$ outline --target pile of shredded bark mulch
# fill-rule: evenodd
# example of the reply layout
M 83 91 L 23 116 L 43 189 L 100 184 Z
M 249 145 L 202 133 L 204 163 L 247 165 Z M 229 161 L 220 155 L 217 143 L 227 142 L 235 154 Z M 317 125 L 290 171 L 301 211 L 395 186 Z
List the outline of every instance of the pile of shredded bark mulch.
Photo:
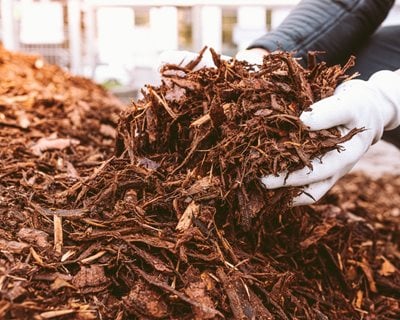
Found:
M 72 76 L 57 66 L 45 63 L 41 57 L 9 52 L 0 46 L 0 198 L 0 207 L 1 219 L 7 225 L 10 218 L 25 222 L 32 213 L 28 211 L 24 212 L 10 209 L 15 205 L 26 204 L 32 201 L 42 201 L 51 202 L 54 195 L 92 173 L 93 169 L 113 153 L 118 117 L 123 107 L 122 103 L 86 78 Z
M 1 300 L 0 315 L 2 319 L 17 317 L 5 312 L 3 307 L 20 295 L 29 291 L 35 296 L 34 288 L 26 290 L 26 283 L 9 286 L 10 268 L 17 270 L 21 266 L 30 264 L 29 259 L 25 261 L 22 256 L 14 258 L 8 253 L 10 240 L 24 240 L 23 234 L 27 229 L 44 235 L 48 232 L 37 218 L 38 212 L 35 208 L 35 203 L 52 203 L 59 192 L 65 191 L 77 182 L 92 174 L 96 167 L 113 154 L 117 123 L 121 110 L 126 107 L 122 103 L 99 86 L 87 79 L 71 75 L 59 67 L 45 62 L 41 57 L 10 52 L 0 46 L 0 248 L 2 252 L 0 256 L 0 294 Z M 33 275 L 24 267 L 17 272 L 23 277 L 29 278 Z M 47 242 L 38 242 L 43 245 Z
M 346 78 L 345 71 L 352 63 L 344 67 L 315 64 L 315 55 L 310 55 L 309 68 L 303 69 L 289 53 L 278 52 L 268 56 L 261 67 L 237 61 L 222 61 L 213 53 L 216 68 L 204 68 L 193 72 L 198 60 L 183 66 L 166 65 L 162 71 L 164 82 L 160 87 L 146 87 L 142 98 L 121 116 L 117 132 L 115 154 L 95 168 L 90 167 L 75 184 L 60 182 L 60 173 L 43 166 L 20 166 L 18 171 L 7 173 L 8 183 L 0 182 L 2 189 L 17 188 L 21 194 L 18 201 L 3 196 L 6 205 L 0 207 L 2 230 L 0 265 L 2 271 L 0 317 L 15 319 L 382 319 L 399 319 L 400 313 L 399 198 L 396 191 L 400 185 L 400 178 L 391 177 L 373 181 L 360 175 L 342 181 L 319 205 L 290 208 L 291 198 L 301 193 L 301 189 L 266 190 L 260 182 L 261 176 L 310 166 L 310 159 L 321 156 L 329 150 L 340 149 L 340 144 L 359 132 L 361 127 L 342 138 L 337 130 L 308 131 L 299 120 L 300 113 L 316 101 L 332 94 L 335 87 Z M 24 150 L 24 160 L 55 159 L 76 156 L 73 166 L 79 168 L 93 154 L 76 152 L 77 144 L 60 149 L 40 149 L 40 156 Z M 101 124 L 86 135 L 101 137 Z M 34 111 L 20 104 L 19 109 L 29 115 Z M 46 177 L 29 182 L 33 174 Z M 73 129 L 67 138 L 76 139 Z M 49 116 L 48 121 L 61 122 Z

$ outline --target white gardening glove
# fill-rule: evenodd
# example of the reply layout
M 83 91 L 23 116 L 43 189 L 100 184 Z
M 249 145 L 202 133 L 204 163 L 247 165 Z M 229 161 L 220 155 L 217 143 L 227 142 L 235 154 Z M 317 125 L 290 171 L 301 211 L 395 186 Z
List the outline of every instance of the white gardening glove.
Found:
M 353 136 L 350 140 L 342 144 L 344 151 L 333 150 L 323 155 L 322 160 L 316 159 L 312 160 L 312 170 L 306 167 L 300 170 L 290 173 L 286 179 L 287 172 L 282 172 L 278 176 L 270 175 L 262 178 L 262 181 L 268 189 L 273 189 L 290 186 L 304 186 L 304 193 L 294 199 L 293 206 L 311 204 L 318 200 L 334 185 L 336 181 L 348 172 L 358 161 L 373 143 L 377 142 L 382 136 L 384 130 L 395 129 L 400 123 L 400 76 L 397 72 L 385 71 L 380 71 L 371 76 L 368 81 L 358 80 L 350 80 L 337 87 L 333 96 L 324 99 L 312 105 L 312 111 L 302 112 L 300 120 L 313 131 L 335 127 L 338 127 L 343 135 L 347 133 L 354 128 L 365 128 L 366 130 Z

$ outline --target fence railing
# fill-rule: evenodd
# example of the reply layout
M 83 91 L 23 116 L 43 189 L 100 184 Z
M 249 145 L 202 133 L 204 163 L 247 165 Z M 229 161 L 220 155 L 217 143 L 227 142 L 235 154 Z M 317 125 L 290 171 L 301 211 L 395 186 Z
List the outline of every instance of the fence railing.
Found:
M 47 7 L 51 1 L 7 0 L 1 0 L 1 20 L 2 42 L 8 49 L 40 53 L 44 55 L 52 62 L 57 62 L 69 68 L 73 73 L 84 73 L 91 76 L 98 63 L 105 61 L 109 63 L 121 62 L 121 59 L 128 59 L 129 54 L 135 61 L 126 61 L 126 63 L 148 65 L 154 54 L 166 49 L 177 49 L 182 47 L 179 39 L 182 35 L 178 21 L 182 10 L 190 11 L 189 18 L 192 24 L 188 27 L 192 42 L 184 48 L 190 50 L 197 51 L 205 45 L 211 46 L 220 51 L 224 50 L 223 45 L 223 10 L 236 10 L 237 22 L 232 26 L 235 30 L 227 30 L 233 34 L 236 47 L 243 47 L 246 38 L 266 31 L 273 27 L 299 0 L 242 1 L 232 0 L 205 0 L 201 1 L 179 0 L 119 0 L 79 0 L 59 1 L 67 15 L 60 17 L 65 25 L 65 41 L 54 43 L 39 43 L 23 41 L 24 35 L 21 25 L 27 25 L 23 13 L 27 6 L 31 9 L 37 6 Z M 129 25 L 129 19 L 134 20 L 136 11 L 143 11 L 148 10 L 150 16 L 149 23 L 145 26 Z M 52 15 L 51 14 L 40 18 L 43 23 Z M 54 33 L 54 26 L 49 26 L 48 31 Z M 267 10 L 270 10 L 267 25 Z M 112 54 L 113 49 L 121 52 Z M 35 23 L 33 18 L 31 24 Z

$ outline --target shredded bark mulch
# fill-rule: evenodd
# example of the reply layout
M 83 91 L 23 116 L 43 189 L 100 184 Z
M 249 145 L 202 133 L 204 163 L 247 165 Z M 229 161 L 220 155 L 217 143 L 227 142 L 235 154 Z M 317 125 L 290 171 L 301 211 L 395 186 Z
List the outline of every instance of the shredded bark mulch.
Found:
M 291 208 L 292 198 L 304 191 L 300 188 L 285 188 L 275 191 L 267 190 L 260 181 L 261 176 L 312 166 L 310 160 L 332 150 L 342 150 L 339 145 L 364 129 L 356 128 L 343 138 L 337 129 L 310 132 L 299 120 L 299 115 L 314 102 L 331 95 L 338 84 L 350 77 L 345 74 L 353 60 L 343 67 L 315 63 L 315 53 L 310 53 L 308 68 L 302 68 L 290 53 L 278 52 L 268 55 L 260 67 L 237 61 L 223 61 L 213 52 L 216 68 L 194 69 L 201 57 L 185 66 L 167 65 L 162 69 L 163 83 L 158 87 L 143 88 L 143 98 L 127 108 L 90 80 L 72 76 L 38 58 L 1 50 L 0 55 L 0 267 L 0 318 L 12 319 L 398 319 L 400 315 L 400 214 L 399 177 L 392 176 L 374 180 L 362 175 L 347 175 L 317 205 Z

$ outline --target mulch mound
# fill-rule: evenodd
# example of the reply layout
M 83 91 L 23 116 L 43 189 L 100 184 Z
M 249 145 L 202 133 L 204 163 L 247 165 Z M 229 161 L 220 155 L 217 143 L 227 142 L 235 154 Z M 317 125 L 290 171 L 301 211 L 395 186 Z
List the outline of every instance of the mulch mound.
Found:
M 237 61 L 223 61 L 213 52 L 215 67 L 193 71 L 200 58 L 184 66 L 167 65 L 162 69 L 163 83 L 160 87 L 147 86 L 143 91 L 143 98 L 119 114 L 123 106 L 98 86 L 86 79 L 71 76 L 56 66 L 48 65 L 39 58 L 0 50 L 1 79 L 0 108 L 0 317 L 8 319 L 398 319 L 400 315 L 400 197 L 398 192 L 400 177 L 389 177 L 373 180 L 361 175 L 348 175 L 317 205 L 291 208 L 291 199 L 303 191 L 298 188 L 266 190 L 258 177 L 311 166 L 310 160 L 334 149 L 341 150 L 340 144 L 364 129 L 356 128 L 343 138 L 337 129 L 310 132 L 299 120 L 300 113 L 316 101 L 332 94 L 335 87 L 348 77 L 345 73 L 352 60 L 344 68 L 315 63 L 315 54 L 311 53 L 308 68 L 302 68 L 288 52 L 272 53 L 260 67 Z

